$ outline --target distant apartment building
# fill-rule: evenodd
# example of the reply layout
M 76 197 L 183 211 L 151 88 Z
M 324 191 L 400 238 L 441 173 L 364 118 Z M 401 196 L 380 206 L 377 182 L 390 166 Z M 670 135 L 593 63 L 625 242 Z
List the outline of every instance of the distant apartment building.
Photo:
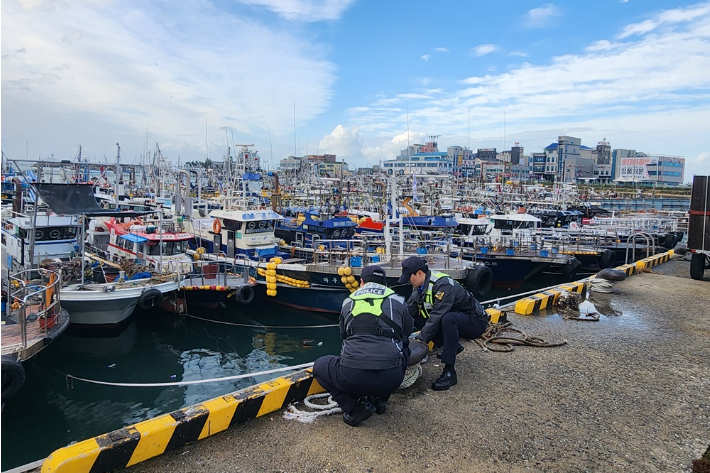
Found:
M 424 144 L 418 144 L 412 145 L 406 149 L 394 160 L 387 160 L 383 162 L 383 169 L 389 174 L 405 175 L 418 174 L 450 174 L 454 172 L 454 164 L 453 157 L 447 152 L 439 152 L 436 140 L 438 136 L 430 136 L 430 141 Z M 409 154 L 413 151 L 417 151 L 413 154 Z
M 488 162 L 496 162 L 498 154 L 496 148 L 479 148 L 477 152 L 477 159 Z
M 304 162 L 304 157 L 299 157 L 290 156 L 285 159 L 280 160 L 279 166 L 279 170 L 285 172 L 296 172 L 301 170 Z

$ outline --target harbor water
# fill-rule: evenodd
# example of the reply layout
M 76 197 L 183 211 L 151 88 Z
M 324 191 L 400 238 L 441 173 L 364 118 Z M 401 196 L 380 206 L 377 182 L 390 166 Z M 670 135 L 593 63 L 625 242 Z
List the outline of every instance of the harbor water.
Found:
M 121 384 L 175 383 L 181 381 L 205 380 L 258 372 L 307 363 L 327 354 L 338 354 L 341 346 L 337 314 L 320 314 L 295 310 L 257 301 L 247 307 L 231 302 L 224 307 L 208 310 L 189 307 L 190 316 L 178 316 L 158 311 L 136 311 L 126 326 L 112 333 L 77 331 L 72 327 L 51 345 L 24 364 L 28 379 L 17 395 L 5 404 L 2 413 L 2 471 L 44 458 L 59 448 L 271 379 L 280 375 L 273 374 L 228 381 L 180 386 L 142 387 L 121 386 Z M 528 283 L 516 292 L 522 292 L 563 282 L 559 277 L 541 275 L 533 282 Z M 485 300 L 512 295 L 506 290 L 493 290 Z M 106 386 L 68 378 L 68 374 L 76 378 L 114 383 Z

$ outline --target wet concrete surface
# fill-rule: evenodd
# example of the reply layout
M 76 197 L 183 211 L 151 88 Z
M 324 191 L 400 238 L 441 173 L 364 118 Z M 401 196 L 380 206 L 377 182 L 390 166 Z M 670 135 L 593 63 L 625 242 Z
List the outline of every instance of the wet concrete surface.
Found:
M 412 471 L 559 472 L 582 471 L 689 472 L 692 460 L 699 458 L 710 442 L 710 277 L 698 282 L 688 278 L 689 262 L 675 259 L 613 285 L 613 294 L 591 294 L 591 301 L 601 314 L 599 322 L 567 320 L 559 314 L 524 316 L 508 314 L 514 327 L 550 341 L 567 340 L 567 345 L 556 348 L 516 347 L 512 353 L 483 352 L 474 342 L 464 341 L 466 349 L 457 359 L 458 384 L 447 391 L 434 392 L 429 387 L 443 369 L 432 355 L 424 366 L 423 375 L 413 386 L 393 396 L 386 414 L 373 416 L 356 429 L 344 424 L 340 415 L 322 417 L 310 425 L 284 419 L 279 411 L 124 470 L 131 473 L 226 472 L 408 472 Z

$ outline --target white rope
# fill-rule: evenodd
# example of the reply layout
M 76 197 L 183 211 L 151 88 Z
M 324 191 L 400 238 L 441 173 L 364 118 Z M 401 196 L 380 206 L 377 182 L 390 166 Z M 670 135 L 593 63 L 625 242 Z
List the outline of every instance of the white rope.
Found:
M 283 415 L 284 419 L 294 419 L 304 423 L 312 423 L 319 417 L 343 412 L 341 408 L 337 404 L 329 393 L 322 393 L 309 396 L 304 399 L 304 404 L 314 411 L 299 410 L 293 403 L 288 406 Z M 326 398 L 326 404 L 317 404 L 312 401 L 323 398 Z
M 312 423 L 319 417 L 343 412 L 329 393 L 322 393 L 309 396 L 303 400 L 303 404 L 313 411 L 302 410 L 295 406 L 298 403 L 291 403 L 286 409 L 283 415 L 284 419 L 293 419 L 303 423 Z M 422 365 L 419 363 L 415 365 L 407 367 L 403 381 L 398 389 L 405 389 L 413 385 L 422 373 Z M 313 400 L 327 398 L 326 404 L 313 403 Z
M 203 380 L 184 381 L 165 383 L 118 383 L 93 380 L 76 377 L 67 373 L 68 382 L 74 380 L 83 381 L 88 383 L 112 386 L 129 387 L 157 387 L 180 386 L 211 383 L 235 380 L 260 376 L 294 370 L 309 368 L 313 366 L 313 362 L 299 365 L 286 367 L 263 371 L 232 376 L 219 378 L 214 378 Z
M 596 278 L 592 280 L 590 290 L 594 292 L 603 293 L 611 293 L 612 291 L 613 283 L 610 281 L 602 279 L 596 279 Z
M 416 381 L 421 375 L 423 370 L 420 362 L 415 365 L 407 367 L 403 381 L 398 389 L 400 390 L 405 389 L 413 385 Z

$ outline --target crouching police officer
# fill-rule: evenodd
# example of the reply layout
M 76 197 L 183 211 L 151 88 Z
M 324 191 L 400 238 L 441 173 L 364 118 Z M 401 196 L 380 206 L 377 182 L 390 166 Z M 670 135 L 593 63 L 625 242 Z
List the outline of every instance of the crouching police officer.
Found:
M 402 274 L 398 282 L 402 284 L 409 282 L 413 287 L 413 292 L 407 302 L 409 312 L 414 318 L 415 326 L 421 330 L 416 337 L 427 343 L 432 340 L 436 346 L 444 346 L 440 357 L 445 366 L 441 376 L 430 386 L 435 390 L 446 390 L 457 383 L 457 375 L 455 369 L 456 355 L 465 349 L 458 338 L 474 339 L 479 337 L 487 330 L 488 317 L 480 303 L 462 286 L 445 273 L 429 271 L 425 260 L 417 257 L 409 257 L 402 262 Z
M 386 286 L 386 273 L 380 266 L 368 266 L 362 270 L 360 288 L 354 292 L 343 302 L 340 318 L 340 331 L 343 342 L 341 356 L 324 356 L 315 361 L 313 369 L 314 377 L 332 396 L 344 412 L 343 421 L 354 428 L 375 413 L 384 414 L 389 397 L 402 383 L 410 355 L 408 336 L 413 330 L 413 321 L 403 299 Z

